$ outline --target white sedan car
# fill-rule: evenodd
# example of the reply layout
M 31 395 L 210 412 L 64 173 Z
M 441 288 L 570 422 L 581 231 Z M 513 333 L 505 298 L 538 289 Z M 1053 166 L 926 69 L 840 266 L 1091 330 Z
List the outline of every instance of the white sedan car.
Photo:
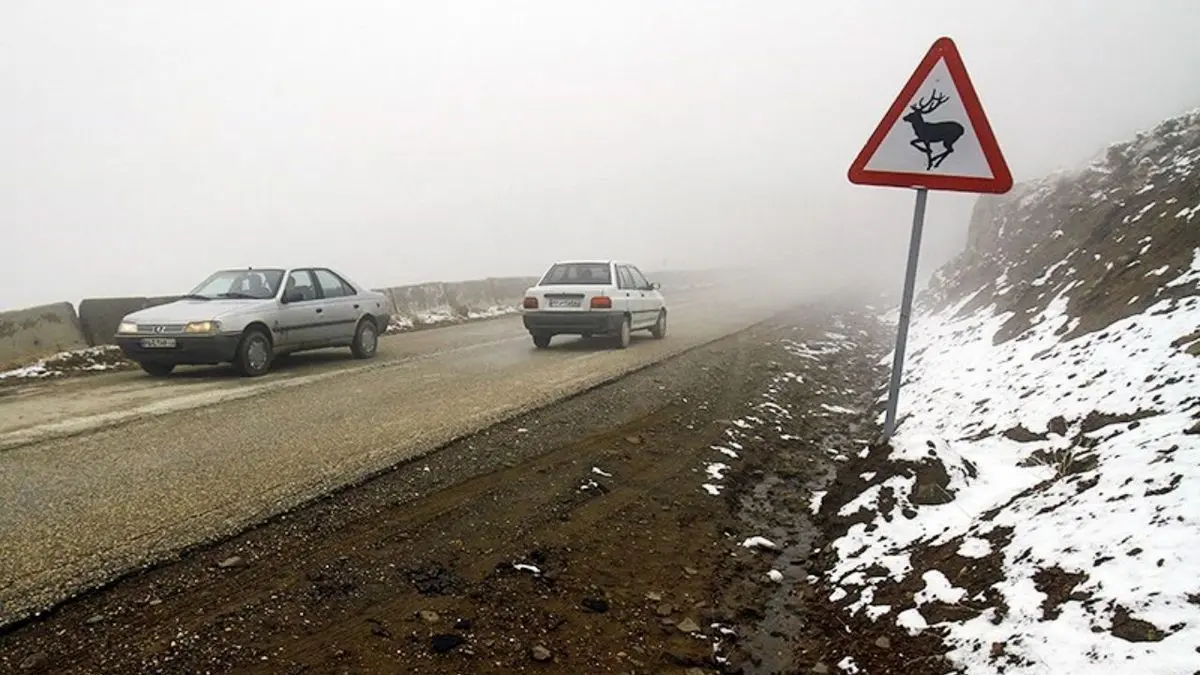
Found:
M 555 335 L 603 336 L 612 338 L 616 346 L 623 349 L 630 345 L 632 331 L 648 330 L 654 338 L 661 339 L 666 335 L 668 311 L 659 284 L 648 281 L 635 265 L 620 261 L 563 261 L 553 264 L 536 285 L 526 291 L 522 304 L 523 322 L 537 348 L 547 348 Z
M 245 376 L 265 375 L 276 358 L 294 352 L 333 347 L 349 347 L 356 358 L 373 358 L 378 346 L 378 338 L 388 327 L 391 305 L 386 296 L 353 283 L 346 276 L 326 267 L 232 269 L 219 271 L 174 302 L 137 311 L 122 318 L 114 339 L 128 358 L 136 362 L 151 376 L 166 377 L 179 365 L 231 363 Z

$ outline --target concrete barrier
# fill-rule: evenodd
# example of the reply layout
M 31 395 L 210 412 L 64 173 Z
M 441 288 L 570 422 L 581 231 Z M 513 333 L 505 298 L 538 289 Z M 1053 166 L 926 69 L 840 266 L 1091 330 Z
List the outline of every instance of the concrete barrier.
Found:
M 423 315 L 446 314 L 465 317 L 472 312 L 484 312 L 496 307 L 515 307 L 520 301 L 525 290 L 536 282 L 536 278 L 526 277 L 511 278 L 491 278 L 458 282 L 435 282 L 377 289 L 389 297 L 393 316 L 417 319 Z
M 74 306 L 67 301 L 18 310 L 0 312 L 0 369 L 23 365 L 57 352 L 87 347 Z
M 113 337 L 122 318 L 132 312 L 174 301 L 178 296 L 151 297 L 89 298 L 81 300 L 79 307 L 79 321 L 84 338 L 89 346 L 94 346 L 113 343 Z

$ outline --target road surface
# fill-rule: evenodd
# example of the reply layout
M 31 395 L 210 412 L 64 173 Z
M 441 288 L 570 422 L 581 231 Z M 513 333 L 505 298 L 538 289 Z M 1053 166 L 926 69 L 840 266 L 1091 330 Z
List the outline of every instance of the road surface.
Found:
M 246 380 L 217 368 L 188 372 L 161 382 L 133 373 L 94 377 L 13 393 L 0 400 L 0 590 L 0 626 L 191 544 L 215 539 L 404 460 L 415 458 L 452 440 L 513 415 L 578 392 L 763 320 L 785 305 L 776 295 L 750 297 L 741 288 L 680 293 L 673 302 L 668 339 L 658 342 L 640 334 L 628 350 L 615 350 L 560 336 L 550 350 L 534 350 L 517 317 L 385 338 L 375 361 L 359 362 L 340 351 L 293 357 L 293 363 L 262 379 Z

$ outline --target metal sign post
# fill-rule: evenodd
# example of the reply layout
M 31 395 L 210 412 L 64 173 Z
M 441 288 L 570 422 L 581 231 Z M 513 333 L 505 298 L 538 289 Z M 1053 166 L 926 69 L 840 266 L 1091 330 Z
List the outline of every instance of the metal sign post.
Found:
M 945 36 L 935 41 L 849 168 L 848 177 L 852 183 L 863 185 L 912 188 L 917 190 L 911 237 L 883 430 L 883 440 L 890 438 L 896 429 L 899 390 L 902 382 L 904 356 L 914 300 L 917 270 L 928 194 L 930 190 L 1001 194 L 1009 191 L 1014 181 L 954 42 Z
M 904 357 L 913 303 L 928 192 L 926 188 L 917 188 L 908 258 L 898 323 L 894 356 L 888 392 L 888 398 L 883 433 L 883 440 L 890 438 L 894 432 L 897 413 L 899 392 L 902 376 Z

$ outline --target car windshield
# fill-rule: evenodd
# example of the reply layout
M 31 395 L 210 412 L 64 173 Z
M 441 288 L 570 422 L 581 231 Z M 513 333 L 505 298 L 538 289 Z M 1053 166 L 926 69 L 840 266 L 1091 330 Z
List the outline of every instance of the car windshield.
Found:
M 606 263 L 560 263 L 552 266 L 542 279 L 539 285 L 599 284 L 611 284 L 610 266 Z
M 275 296 L 285 271 L 280 269 L 247 270 L 224 270 L 215 273 L 188 293 L 187 297 L 211 299 L 268 299 Z

